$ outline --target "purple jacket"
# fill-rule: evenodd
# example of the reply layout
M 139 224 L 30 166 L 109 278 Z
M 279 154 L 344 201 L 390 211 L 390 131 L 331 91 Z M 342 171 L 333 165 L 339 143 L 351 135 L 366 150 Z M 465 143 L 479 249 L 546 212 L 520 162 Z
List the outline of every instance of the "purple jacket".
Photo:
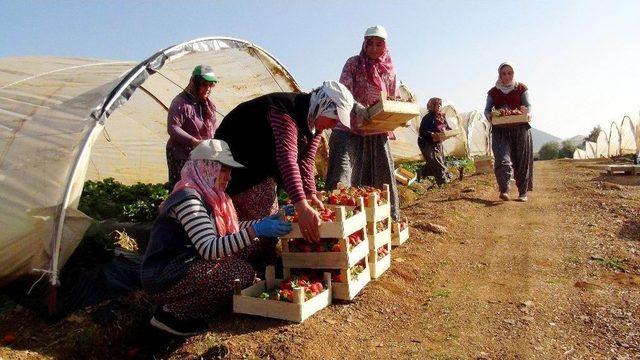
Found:
M 202 140 L 212 138 L 218 125 L 215 114 L 216 107 L 211 101 L 207 99 L 207 104 L 198 103 L 191 95 L 183 91 L 175 97 L 171 104 L 168 112 L 167 125 L 167 130 L 169 135 L 169 139 L 166 146 L 168 151 L 172 151 L 176 159 L 187 159 L 192 149 L 192 143 L 194 139 Z

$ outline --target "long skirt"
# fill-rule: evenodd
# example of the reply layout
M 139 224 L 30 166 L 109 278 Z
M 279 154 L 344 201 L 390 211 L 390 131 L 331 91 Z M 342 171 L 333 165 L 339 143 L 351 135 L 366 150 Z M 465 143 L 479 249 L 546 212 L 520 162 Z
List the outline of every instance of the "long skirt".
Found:
M 157 304 L 163 306 L 164 310 L 179 319 L 203 319 L 227 310 L 231 302 L 234 289 L 234 280 L 239 278 L 243 288 L 250 286 L 255 278 L 255 271 L 251 264 L 240 256 L 234 255 L 218 261 L 209 261 L 202 259 L 194 260 L 190 265 L 185 276 L 166 290 L 156 294 L 151 295 L 153 301 Z
M 452 176 L 445 164 L 444 150 L 441 142 L 428 142 L 420 149 L 425 160 L 425 166 L 423 174 L 423 177 L 430 176 L 434 177 L 438 185 L 448 183 L 452 180 Z
M 384 184 L 389 184 L 391 201 L 391 216 L 394 221 L 398 221 L 400 217 L 398 194 L 394 174 L 394 165 L 388 139 L 386 134 L 365 136 L 357 135 L 345 131 L 333 130 L 329 142 L 329 165 L 326 184 L 327 189 L 331 190 L 336 188 L 339 181 L 348 186 L 370 186 L 381 189 Z
M 527 192 L 533 190 L 533 148 L 531 132 L 529 128 L 524 126 L 516 127 L 493 127 L 492 132 L 492 147 L 495 159 L 495 163 L 494 170 L 500 193 L 508 193 L 509 189 L 509 181 L 513 176 L 520 195 L 526 195 Z
M 180 180 L 182 167 L 183 167 L 187 160 L 188 159 L 180 159 L 176 158 L 172 150 L 168 149 L 167 148 L 166 152 L 168 171 L 168 188 L 169 192 L 171 192 L 176 183 Z

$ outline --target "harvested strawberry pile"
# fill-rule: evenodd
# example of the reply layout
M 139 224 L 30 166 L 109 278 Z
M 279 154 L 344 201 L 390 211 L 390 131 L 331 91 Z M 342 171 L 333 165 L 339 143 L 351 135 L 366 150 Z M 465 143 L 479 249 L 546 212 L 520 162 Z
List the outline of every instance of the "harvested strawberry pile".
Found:
M 315 209 L 318 211 L 322 221 L 325 222 L 334 222 L 336 219 L 336 215 L 334 211 L 328 208 L 324 208 L 326 209 Z M 299 218 L 297 213 L 296 213 L 292 215 L 285 215 L 284 219 L 289 222 L 296 223 L 298 222 Z M 349 213 L 347 213 L 347 217 L 349 217 Z M 351 217 L 353 214 L 353 212 L 351 212 Z
M 521 110 L 517 109 L 512 109 L 506 108 L 496 109 L 494 106 L 491 111 L 491 115 L 495 117 L 505 116 L 516 115 L 521 115 L 523 114 Z
M 289 241 L 288 247 L 290 252 L 303 252 L 307 253 L 312 252 L 339 252 L 343 251 L 339 244 L 339 239 L 333 238 L 321 238 L 319 242 L 315 243 L 311 243 L 302 238 L 297 238 Z M 362 242 L 364 238 L 363 231 L 360 230 L 348 236 L 348 247 L 351 248 L 356 246 Z
M 377 233 L 384 231 L 388 228 L 388 219 L 386 219 L 376 222 L 376 229 Z
M 369 202 L 369 195 L 374 194 L 378 195 L 377 205 L 384 205 L 384 198 L 382 195 L 382 190 L 368 186 L 360 187 L 344 187 L 339 184 L 338 189 L 332 191 L 320 192 L 321 200 L 329 204 L 334 205 L 357 206 L 358 198 L 362 197 L 366 207 L 372 206 Z
M 389 251 L 386 245 L 383 245 L 376 250 L 376 256 L 377 260 L 380 260 L 389 255 Z

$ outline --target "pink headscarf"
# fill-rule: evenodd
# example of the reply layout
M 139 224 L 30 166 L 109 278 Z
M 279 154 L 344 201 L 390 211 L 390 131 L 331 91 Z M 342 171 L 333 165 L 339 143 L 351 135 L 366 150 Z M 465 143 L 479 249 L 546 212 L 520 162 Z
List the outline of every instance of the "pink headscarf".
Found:
M 361 51 L 358 57 L 358 65 L 362 68 L 364 73 L 366 73 L 368 79 L 371 83 L 376 85 L 381 90 L 387 90 L 381 75 L 385 74 L 395 75 L 395 72 L 392 60 L 385 41 L 384 42 L 385 49 L 382 55 L 378 59 L 372 60 L 367 56 L 366 51 L 367 39 L 366 36 L 363 42 Z
M 222 166 L 218 161 L 198 159 L 187 161 L 181 171 L 181 180 L 174 187 L 172 193 L 188 188 L 194 189 L 203 197 L 210 209 L 220 236 L 231 234 L 239 231 L 237 215 L 234 205 L 228 195 L 223 191 L 216 190 L 216 183 Z
M 427 104 L 427 110 L 430 112 L 434 112 L 436 120 L 440 123 L 444 123 L 445 121 L 445 116 L 444 112 L 442 112 L 441 108 L 436 111 L 435 109 L 436 105 L 436 104 L 440 104 L 441 107 L 442 105 L 442 101 L 440 98 L 434 97 L 430 99 L 429 100 Z

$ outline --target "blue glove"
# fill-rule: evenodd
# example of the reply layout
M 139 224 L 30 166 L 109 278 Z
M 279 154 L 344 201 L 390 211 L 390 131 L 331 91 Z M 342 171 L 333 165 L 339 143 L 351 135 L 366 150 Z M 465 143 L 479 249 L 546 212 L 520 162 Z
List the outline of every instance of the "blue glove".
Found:
M 279 214 L 275 214 L 261 220 L 253 225 L 254 231 L 258 237 L 277 237 L 282 236 L 290 232 L 292 228 L 291 223 L 284 221 L 279 218 Z
M 290 216 L 295 214 L 295 209 L 294 205 L 290 204 L 286 205 L 285 205 L 280 209 L 284 210 L 285 215 L 289 215 Z

